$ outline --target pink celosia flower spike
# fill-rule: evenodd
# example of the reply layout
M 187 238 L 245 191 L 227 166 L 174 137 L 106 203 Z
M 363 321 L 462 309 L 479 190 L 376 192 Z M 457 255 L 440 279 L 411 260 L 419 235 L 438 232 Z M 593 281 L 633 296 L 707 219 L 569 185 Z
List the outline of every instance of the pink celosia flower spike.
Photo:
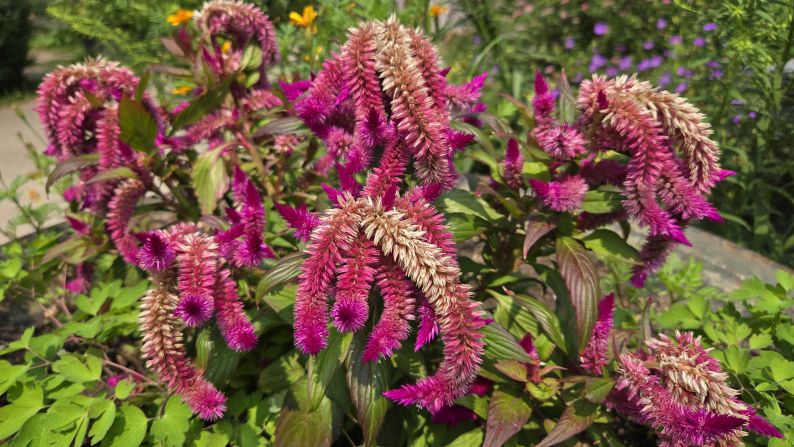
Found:
M 333 325 L 341 332 L 354 332 L 360 329 L 367 320 L 369 311 L 368 300 L 370 289 L 375 273 L 373 266 L 377 259 L 377 251 L 368 239 L 358 236 L 353 242 L 350 249 L 343 253 L 343 260 L 339 272 L 336 288 L 335 301 L 332 309 Z
M 385 110 L 381 94 L 380 84 L 375 68 L 375 56 L 377 50 L 375 36 L 375 28 L 373 23 L 366 23 L 349 32 L 347 44 L 343 48 L 341 57 L 344 70 L 345 85 L 351 95 L 355 108 L 355 114 L 357 122 L 355 131 L 359 141 L 369 150 L 381 140 L 382 136 L 372 133 L 373 130 L 377 131 L 379 125 L 386 122 Z M 373 127 L 367 125 L 370 120 L 378 123 Z
M 203 373 L 190 362 L 183 346 L 179 320 L 175 316 L 175 310 L 178 300 L 177 296 L 170 292 L 169 287 L 171 271 L 155 274 L 152 279 L 152 287 L 142 300 L 142 310 L 139 318 L 140 328 L 143 338 L 142 354 L 146 361 L 147 367 L 155 371 L 161 381 L 165 382 L 168 387 L 180 395 L 193 411 L 206 420 L 215 420 L 221 418 L 225 410 L 226 397 L 202 377 Z
M 520 151 L 518 143 L 516 140 L 511 138 L 508 142 L 506 152 L 504 163 L 504 177 L 505 181 L 510 188 L 517 190 L 523 185 L 523 156 Z
M 343 196 L 339 202 L 339 207 L 328 211 L 315 231 L 306 250 L 310 257 L 304 262 L 297 292 L 294 311 L 295 317 L 295 343 L 303 353 L 315 354 L 325 347 L 328 335 L 326 323 L 328 316 L 328 293 L 337 270 L 337 265 L 342 259 L 342 253 L 349 250 L 358 233 L 358 225 L 360 221 L 363 204 Z
M 219 330 L 229 346 L 234 350 L 240 352 L 250 351 L 256 344 L 257 340 L 254 327 L 244 311 L 243 305 L 237 292 L 237 286 L 228 269 L 224 268 L 220 270 L 217 276 L 214 289 L 214 306 L 216 310 L 216 319 Z
M 536 122 L 539 127 L 547 125 L 553 121 L 552 115 L 555 107 L 555 100 L 553 95 L 549 88 L 548 84 L 540 72 L 537 71 L 534 82 L 534 89 L 535 95 L 532 101 Z
M 540 126 L 532 133 L 541 148 L 548 154 L 559 160 L 565 160 L 573 158 L 584 153 L 586 151 L 584 135 L 576 128 L 567 124 L 561 124 L 556 126 Z
M 178 248 L 178 261 L 179 279 L 178 284 L 180 300 L 175 313 L 189 326 L 200 326 L 211 318 L 214 311 L 213 288 L 218 267 L 217 252 L 218 247 L 212 238 L 195 233 L 186 235 Z
M 131 264 L 135 264 L 137 260 L 137 256 L 138 246 L 136 238 L 131 234 L 129 228 L 130 220 L 134 213 L 138 202 L 143 196 L 145 192 L 145 187 L 138 179 L 128 179 L 121 184 L 116 190 L 113 197 L 108 205 L 107 225 L 111 238 L 119 252 L 126 262 Z
M 370 335 L 362 357 L 365 362 L 376 360 L 380 357 L 389 357 L 402 343 L 408 337 L 410 330 L 410 322 L 414 317 L 414 310 L 413 285 L 392 259 L 381 257 L 377 280 L 378 287 L 384 300 L 384 307 L 380 319 Z
M 639 423 L 649 425 L 659 433 L 663 445 L 678 446 L 726 446 L 743 445 L 740 439 L 746 435 L 745 429 L 755 430 L 761 435 L 783 437 L 777 429 L 756 414 L 754 409 L 737 397 L 739 393 L 727 384 L 728 375 L 722 372 L 718 361 L 709 355 L 692 333 L 679 333 L 674 340 L 663 335 L 646 341 L 648 352 L 631 353 L 619 355 L 619 379 L 615 388 L 608 397 L 606 405 Z
M 319 224 L 319 219 L 314 213 L 310 212 L 305 204 L 303 204 L 296 208 L 281 204 L 274 204 L 276 209 L 289 226 L 295 230 L 294 234 L 297 239 L 308 241 L 312 232 Z
M 140 267 L 154 273 L 160 272 L 170 267 L 175 259 L 175 252 L 168 239 L 168 235 L 165 231 L 160 230 L 143 235 L 143 243 L 138 252 L 137 258 Z
M 415 290 L 414 295 L 419 296 L 417 308 L 417 313 L 420 318 L 415 341 L 414 351 L 417 351 L 426 344 L 432 341 L 438 335 L 439 329 L 438 321 L 433 308 L 421 292 Z
M 580 358 L 581 366 L 586 370 L 597 375 L 601 375 L 603 367 L 607 365 L 609 348 L 609 339 L 613 324 L 614 298 L 614 294 L 609 294 L 602 299 L 599 304 L 598 318 L 595 325 L 591 336 Z
M 581 176 L 573 175 L 558 181 L 546 182 L 535 179 L 530 179 L 529 182 L 536 193 L 551 210 L 562 212 L 570 212 L 581 206 L 584 197 L 588 190 L 587 184 Z

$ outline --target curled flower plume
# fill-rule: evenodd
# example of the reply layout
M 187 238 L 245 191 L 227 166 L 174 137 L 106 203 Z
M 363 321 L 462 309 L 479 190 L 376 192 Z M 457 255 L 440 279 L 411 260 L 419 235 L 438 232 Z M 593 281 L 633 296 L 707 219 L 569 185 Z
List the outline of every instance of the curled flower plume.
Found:
M 454 149 L 450 140 L 449 117 L 450 107 L 467 107 L 478 100 L 483 78 L 463 87 L 451 86 L 446 81 L 436 49 L 420 31 L 405 29 L 394 18 L 384 21 L 368 22 L 351 31 L 341 51 L 326 62 L 310 87 L 296 102 L 296 109 L 301 117 L 318 136 L 325 140 L 334 157 L 346 160 L 348 170 L 354 172 L 370 167 L 374 149 L 378 146 L 387 147 L 395 144 L 405 149 L 406 155 L 414 157 L 417 173 L 422 181 L 451 187 L 456 177 L 451 162 Z
M 580 359 L 581 365 L 585 370 L 597 375 L 601 375 L 603 367 L 607 365 L 609 349 L 609 339 L 613 324 L 614 300 L 614 294 L 610 294 L 600 300 L 597 320 L 590 338 Z
M 218 238 L 199 233 L 197 226 L 190 224 L 178 224 L 171 227 L 146 234 L 137 255 L 140 265 L 151 272 L 153 286 L 144 300 L 140 321 L 144 344 L 143 350 L 149 367 L 173 390 L 181 395 L 195 413 L 204 419 L 211 420 L 221 417 L 225 410 L 225 396 L 203 379 L 202 374 L 188 359 L 181 342 L 180 329 L 184 326 L 202 326 L 213 317 L 222 336 L 230 348 L 240 352 L 248 351 L 256 345 L 257 339 L 254 326 L 246 314 L 231 272 L 225 264 L 235 264 L 234 255 L 224 256 L 219 249 Z
M 665 336 L 646 341 L 649 353 L 624 354 L 619 357 L 619 378 L 616 388 L 608 397 L 608 405 L 639 423 L 650 425 L 658 432 L 664 445 L 679 446 L 727 446 L 742 445 L 741 438 L 750 430 L 766 436 L 783 437 L 781 433 L 765 420 L 756 414 L 754 409 L 736 396 L 740 393 L 727 384 L 728 375 L 722 371 L 719 362 L 709 355 L 692 333 L 679 333 L 674 340 Z
M 108 205 L 107 226 L 111 238 L 125 261 L 131 264 L 135 264 L 137 260 L 138 243 L 136 238 L 130 233 L 130 220 L 134 213 L 138 202 L 145 192 L 145 187 L 138 179 L 128 179 L 121 184 L 115 191 L 114 196 L 110 201 Z
M 667 251 L 662 249 L 662 240 L 686 244 L 683 227 L 687 221 L 701 219 L 721 220 L 718 212 L 706 199 L 711 188 L 723 178 L 718 164 L 719 152 L 717 145 L 709 138 L 711 131 L 696 108 L 676 95 L 665 91 L 659 91 L 648 83 L 624 76 L 611 80 L 595 75 L 592 80 L 583 82 L 579 93 L 578 106 L 589 125 L 597 126 L 595 146 L 604 149 L 609 148 L 624 152 L 630 157 L 623 183 L 624 205 L 630 216 L 649 228 L 649 239 L 646 244 L 644 264 L 635 270 L 633 283 L 641 285 L 646 275 L 662 262 Z M 649 256 L 654 252 L 658 257 Z
M 274 26 L 268 17 L 261 9 L 254 5 L 240 1 L 230 0 L 214 0 L 206 3 L 193 17 L 197 27 L 203 38 L 209 42 L 213 52 L 204 56 L 216 64 L 225 73 L 231 73 L 238 69 L 242 60 L 242 55 L 249 43 L 255 43 L 262 55 L 261 74 L 259 81 L 262 87 L 268 85 L 264 70 L 266 66 L 277 61 L 279 57 L 278 48 Z M 223 52 L 223 41 L 231 43 L 231 47 Z
M 193 411 L 205 420 L 214 420 L 220 418 L 225 411 L 226 397 L 203 377 L 203 372 L 189 360 L 182 341 L 181 324 L 175 314 L 178 298 L 171 289 L 173 272 L 166 271 L 153 275 L 152 280 L 152 287 L 142 300 L 139 322 L 143 338 L 142 354 L 146 360 L 147 367 L 155 371 L 160 379 L 183 398 Z
M 297 346 L 305 353 L 315 354 L 325 347 L 328 335 L 326 326 L 329 293 L 334 276 L 343 274 L 336 265 L 344 264 L 345 253 L 354 253 L 361 237 L 369 241 L 383 259 L 375 279 L 385 302 L 384 311 L 370 338 L 365 351 L 366 360 L 389 355 L 396 349 L 407 335 L 409 324 L 415 313 L 412 284 L 424 295 L 437 317 L 439 332 L 444 343 L 444 358 L 435 375 L 422 379 L 416 384 L 387 392 L 386 396 L 402 404 L 416 404 L 434 411 L 450 404 L 465 393 L 476 375 L 483 347 L 481 329 L 485 322 L 477 308 L 478 303 L 470 301 L 468 288 L 459 282 L 459 269 L 443 248 L 429 240 L 428 233 L 419 228 L 434 228 L 437 224 L 429 224 L 421 214 L 408 215 L 397 207 L 386 209 L 380 200 L 367 197 L 356 199 L 346 193 L 339 198 L 339 206 L 326 214 L 312 236 L 308 251 L 310 256 L 304 264 L 295 305 L 295 337 Z M 371 281 L 370 275 L 357 275 L 358 281 Z M 399 204 L 405 198 L 396 198 L 395 203 Z

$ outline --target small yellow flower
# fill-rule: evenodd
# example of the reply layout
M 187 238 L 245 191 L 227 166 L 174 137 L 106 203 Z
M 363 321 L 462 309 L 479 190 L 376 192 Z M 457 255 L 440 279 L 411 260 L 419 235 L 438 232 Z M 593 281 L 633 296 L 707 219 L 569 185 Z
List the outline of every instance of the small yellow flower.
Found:
M 178 26 L 189 21 L 193 17 L 193 13 L 192 11 L 180 8 L 174 14 L 167 16 L 167 22 L 174 26 Z
M 193 87 L 189 86 L 184 86 L 180 87 L 177 87 L 172 89 L 172 94 L 177 95 L 185 95 L 189 93 L 193 90 Z
M 321 54 L 323 50 L 323 46 L 318 46 L 315 51 L 318 56 Z
M 312 5 L 309 5 L 304 8 L 302 15 L 294 11 L 289 13 L 290 22 L 294 25 L 311 29 L 311 33 L 316 33 L 318 28 L 314 25 L 314 21 L 317 16 L 317 13 Z
M 222 44 L 221 48 L 221 52 L 224 54 L 228 54 L 231 49 L 231 45 L 232 47 L 231 41 L 226 41 Z
M 431 6 L 428 14 L 433 17 L 437 17 L 444 14 L 448 11 L 448 7 L 443 5 L 433 4 Z

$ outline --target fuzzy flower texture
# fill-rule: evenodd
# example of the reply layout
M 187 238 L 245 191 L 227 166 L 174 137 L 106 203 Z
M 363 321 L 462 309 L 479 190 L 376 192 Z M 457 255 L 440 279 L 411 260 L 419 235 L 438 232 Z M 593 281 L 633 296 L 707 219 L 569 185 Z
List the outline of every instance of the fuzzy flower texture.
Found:
M 369 316 L 369 297 L 372 286 L 377 286 L 384 303 L 380 319 L 372 330 L 363 353 L 364 362 L 390 356 L 409 335 L 411 321 L 419 317 L 416 350 L 439 334 L 444 344 L 444 357 L 435 374 L 384 395 L 404 405 L 415 403 L 435 413 L 466 393 L 476 376 L 483 349 L 481 329 L 486 323 L 475 301 L 471 301 L 468 287 L 460 282 L 454 239 L 444 224 L 443 217 L 429 204 L 453 179 L 451 160 L 456 145 L 464 146 L 470 137 L 449 130 L 449 108 L 476 104 L 482 78 L 464 86 L 448 86 L 439 67 L 437 51 L 419 31 L 405 29 L 392 19 L 385 22 L 369 22 L 351 32 L 341 54 L 329 60 L 306 91 L 295 91 L 298 112 L 313 130 L 326 141 L 332 156 L 347 159 L 338 169 L 342 190 L 325 186 L 335 206 L 318 220 L 304 209 L 279 208 L 300 237 L 311 234 L 295 304 L 295 343 L 302 352 L 314 355 L 327 346 L 329 317 L 339 332 L 360 331 Z M 422 184 L 400 194 L 399 190 L 411 156 Z M 364 186 L 357 184 L 351 173 L 369 166 L 376 150 L 382 150 L 379 165 L 371 171 Z M 329 298 L 334 301 L 329 312 Z
M 702 219 L 723 220 L 717 210 L 706 199 L 714 186 L 732 172 L 719 169 L 719 147 L 710 137 L 712 132 L 703 115 L 693 106 L 675 94 L 659 90 L 633 77 L 604 78 L 598 75 L 582 83 L 577 102 L 581 117 L 574 123 L 560 123 L 554 118 L 555 98 L 544 78 L 538 74 L 536 78 L 533 105 L 537 126 L 531 133 L 538 145 L 556 161 L 552 180 L 548 182 L 533 179 L 529 180 L 532 188 L 545 206 L 554 211 L 571 212 L 580 207 L 587 191 L 606 184 L 621 187 L 624 199 L 622 210 L 602 214 L 583 212 L 579 214 L 580 227 L 585 230 L 627 218 L 632 218 L 648 229 L 648 238 L 640 253 L 642 264 L 633 269 L 632 284 L 641 288 L 648 275 L 659 268 L 675 243 L 689 245 L 683 230 L 689 221 Z M 506 182 L 513 189 L 521 188 L 524 180 L 514 174 L 520 155 L 509 147 L 505 162 Z M 610 150 L 629 156 L 626 164 L 610 154 Z
M 619 361 L 619 379 L 616 387 L 608 397 L 607 403 L 609 407 L 638 423 L 654 427 L 661 439 L 660 445 L 666 447 L 704 446 L 713 447 L 743 446 L 741 438 L 747 435 L 747 430 L 769 437 L 783 438 L 782 434 L 764 418 L 758 415 L 752 407 L 738 398 L 739 392 L 726 384 L 728 375 L 722 371 L 719 362 L 708 354 L 709 350 L 703 348 L 699 338 L 695 338 L 691 332 L 677 334 L 674 340 L 665 336 L 646 341 L 648 351 L 620 355 Z

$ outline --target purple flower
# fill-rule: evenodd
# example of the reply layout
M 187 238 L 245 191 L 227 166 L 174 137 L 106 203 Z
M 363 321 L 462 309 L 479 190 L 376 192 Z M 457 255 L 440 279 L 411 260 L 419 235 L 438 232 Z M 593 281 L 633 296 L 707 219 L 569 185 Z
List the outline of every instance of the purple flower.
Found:
M 693 76 L 693 72 L 685 67 L 678 67 L 676 70 L 676 74 L 679 76 L 683 77 L 690 78 Z
M 663 58 L 661 56 L 657 55 L 652 57 L 649 61 L 649 65 L 651 68 L 655 68 L 659 67 L 662 63 L 663 62 Z
M 703 30 L 708 32 L 713 31 L 717 29 L 717 24 L 712 22 L 711 22 L 709 23 L 708 23 L 703 26 Z
M 597 22 L 594 27 L 593 31 L 595 35 L 602 36 L 607 34 L 609 29 L 607 24 L 603 22 Z
M 683 41 L 682 36 L 678 35 L 674 35 L 670 37 L 669 42 L 672 45 L 678 45 L 682 43 Z
M 666 28 L 667 26 L 667 21 L 663 18 L 659 18 L 656 23 L 656 25 L 657 29 L 662 30 Z
M 682 82 L 683 83 L 679 83 L 675 88 L 675 93 L 680 94 L 684 92 L 688 89 L 688 85 L 687 84 Z
M 648 40 L 643 43 L 643 48 L 646 50 L 650 50 L 654 48 L 654 44 L 653 41 Z
M 718 68 L 720 67 L 720 63 L 717 61 L 713 60 L 709 60 L 706 64 L 707 67 L 712 68 Z
M 632 67 L 633 61 L 632 57 L 630 56 L 624 56 L 626 57 L 621 57 L 618 64 L 618 68 L 622 71 L 626 71 L 630 69 Z
M 598 70 L 606 65 L 608 61 L 605 57 L 598 53 L 597 53 L 592 56 L 591 61 L 589 67 L 588 66 L 589 71 L 594 72 Z
M 693 40 L 693 45 L 697 47 L 704 47 L 706 43 L 705 44 L 705 39 L 701 37 L 698 37 Z
M 718 69 L 712 71 L 711 76 L 710 74 L 711 79 L 718 79 L 722 77 L 723 75 L 723 71 Z
M 574 47 L 575 43 L 575 39 L 573 37 L 569 37 L 565 39 L 564 44 L 564 45 L 566 49 L 571 49 Z
M 659 77 L 658 84 L 663 87 L 667 86 L 671 83 L 672 79 L 672 74 L 669 72 L 665 72 Z
M 751 111 L 748 113 L 748 117 L 751 119 L 756 119 L 757 115 L 758 114 L 754 111 Z
M 479 46 L 482 42 L 482 38 L 478 35 L 476 35 L 472 37 L 472 45 Z
M 650 59 L 644 59 L 639 62 L 637 66 L 637 70 L 638 72 L 642 72 L 652 68 Z
M 742 115 L 741 114 L 737 114 L 731 118 L 731 122 L 734 124 L 738 124 L 740 123 L 742 119 Z
M 614 67 L 610 66 L 605 71 L 606 75 L 610 77 L 614 77 L 618 75 L 619 73 L 618 69 Z

